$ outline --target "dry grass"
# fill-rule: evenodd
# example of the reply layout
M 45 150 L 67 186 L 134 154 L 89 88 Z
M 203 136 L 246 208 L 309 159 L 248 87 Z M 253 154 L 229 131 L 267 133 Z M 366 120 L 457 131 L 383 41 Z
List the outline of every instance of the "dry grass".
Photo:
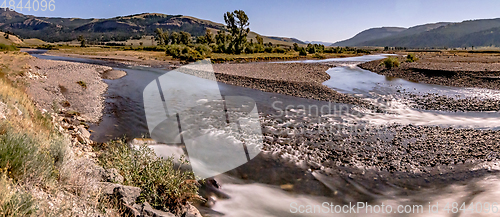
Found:
M 91 58 L 93 56 L 103 58 L 121 59 L 125 61 L 151 60 L 166 61 L 171 61 L 172 57 L 165 55 L 165 52 L 161 51 L 147 51 L 123 50 L 119 48 L 111 47 L 106 47 L 98 46 L 81 48 L 83 47 L 74 47 L 67 46 L 63 47 L 60 47 L 59 50 L 52 50 L 48 52 L 49 54 L 62 55 L 68 54 L 85 55 Z
M 2 76 L 0 80 L 0 216 L 90 216 L 98 213 L 97 203 L 100 195 L 96 185 L 97 176 L 89 169 L 93 164 L 89 161 L 74 159 L 69 148 L 70 141 L 56 130 L 48 113 L 42 114 L 36 107 L 25 92 L 25 87 L 18 81 L 20 72 L 29 70 L 28 60 L 32 57 L 19 52 L 1 52 L 0 57 L 0 69 Z

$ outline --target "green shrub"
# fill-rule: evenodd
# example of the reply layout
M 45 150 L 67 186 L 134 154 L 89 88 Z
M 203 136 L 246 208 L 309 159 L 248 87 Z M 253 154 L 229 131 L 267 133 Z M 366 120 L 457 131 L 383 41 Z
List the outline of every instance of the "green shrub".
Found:
M 256 50 L 254 46 L 252 45 L 246 47 L 244 52 L 248 54 L 252 54 L 256 52 Z
M 189 61 L 194 61 L 199 60 L 204 58 L 204 55 L 202 55 L 196 50 L 186 45 L 182 45 L 177 44 L 173 45 L 169 45 L 167 48 L 166 54 L 179 59 Z M 203 47 L 198 48 L 204 52 L 208 52 L 209 51 L 204 49 L 209 49 L 211 50 L 209 46 L 203 45 Z
M 181 54 L 179 58 L 182 60 L 191 61 L 191 62 L 194 61 L 203 59 L 203 57 L 199 52 L 194 49 L 190 47 L 187 47 L 183 49 Z
M 264 53 L 265 51 L 265 49 L 264 45 L 260 44 L 254 44 L 255 48 L 255 53 Z
M 187 202 L 197 198 L 198 184 L 194 179 L 194 175 L 192 171 L 181 171 L 180 167 L 188 162 L 181 160 L 182 164 L 178 166 L 174 165 L 174 161 L 172 157 L 168 158 L 163 158 L 157 157 L 153 150 L 149 148 L 146 144 L 139 146 L 133 149 L 121 139 L 117 141 L 112 141 L 103 148 L 99 157 L 99 162 L 105 168 L 116 168 L 124 178 L 124 184 L 142 188 L 141 196 L 138 198 L 139 202 L 147 201 L 154 207 L 158 209 L 167 210 L 175 213 L 179 213 L 179 208 Z
M 276 53 L 285 53 L 286 51 L 286 49 L 280 47 L 276 47 L 273 52 Z
M 326 57 L 325 56 L 318 53 L 316 53 L 311 57 L 321 59 L 325 59 Z
M 195 47 L 195 49 L 200 55 L 205 57 L 211 54 L 212 52 L 212 50 L 210 46 L 205 44 L 197 44 Z
M 19 50 L 16 46 L 12 45 L 10 45 L 0 44 L 0 51 L 15 51 Z
M 58 50 L 60 48 L 58 48 L 54 45 L 49 44 L 45 44 L 43 45 L 39 45 L 35 48 L 38 49 L 54 50 Z
M 182 50 L 187 46 L 183 45 L 180 45 L 176 44 L 174 45 L 170 45 L 166 47 L 166 54 L 171 56 L 175 58 L 179 58 L 182 53 Z
M 303 47 L 299 49 L 299 56 L 307 56 L 307 51 L 306 53 L 305 47 L 304 49 Z
M 273 51 L 273 47 L 271 46 L 267 46 L 264 48 L 264 52 L 268 53 L 272 53 Z
M 418 60 L 418 58 L 414 55 L 416 54 L 411 53 L 407 55 L 406 62 L 414 62 Z
M 384 61 L 380 64 L 385 66 L 385 68 L 390 69 L 394 67 L 399 67 L 400 65 L 400 63 L 398 59 L 394 57 L 389 57 L 385 59 L 384 60 Z
M 309 46 L 310 44 L 307 46 L 307 51 L 309 54 L 313 54 L 316 53 L 316 49 L 315 46 L 311 45 L 313 46 Z

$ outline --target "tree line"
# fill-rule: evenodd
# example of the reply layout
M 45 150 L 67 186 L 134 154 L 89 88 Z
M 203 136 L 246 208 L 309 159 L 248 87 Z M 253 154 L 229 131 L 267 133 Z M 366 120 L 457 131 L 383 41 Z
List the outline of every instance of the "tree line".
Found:
M 247 40 L 250 32 L 249 24 L 249 18 L 243 10 L 234 10 L 236 11 L 224 13 L 224 19 L 226 26 L 224 29 L 212 29 L 206 28 L 204 35 L 193 37 L 189 32 L 181 31 L 170 31 L 157 28 L 154 32 L 154 39 L 157 46 L 146 47 L 140 42 L 141 47 L 137 48 L 126 48 L 129 49 L 134 49 L 160 51 L 165 51 L 167 55 L 185 60 L 192 61 L 204 58 L 213 52 L 218 53 L 238 54 L 245 53 L 249 54 L 254 53 L 285 53 L 293 50 L 299 52 L 299 55 L 304 56 L 308 54 L 331 53 L 343 53 L 347 52 L 362 53 L 370 53 L 369 51 L 361 49 L 345 47 L 328 47 L 318 44 L 309 44 L 305 47 L 295 43 L 291 46 L 283 45 L 275 45 L 270 42 L 264 43 L 264 38 L 257 34 L 254 39 Z M 79 36 L 78 40 L 83 48 L 87 42 L 83 36 Z M 119 46 L 125 44 L 115 44 Z M 104 44 L 111 46 L 111 44 Z

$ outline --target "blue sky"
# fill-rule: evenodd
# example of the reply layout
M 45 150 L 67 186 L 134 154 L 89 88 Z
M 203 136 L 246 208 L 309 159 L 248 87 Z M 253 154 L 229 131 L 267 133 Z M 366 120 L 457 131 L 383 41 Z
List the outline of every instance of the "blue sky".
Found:
M 301 1 L 297 0 L 279 1 L 272 0 L 240 1 L 220 1 L 186 0 L 182 1 L 162 0 L 141 1 L 137 0 L 111 0 L 107 1 L 97 0 L 55 0 L 56 11 L 35 12 L 19 11 L 22 13 L 40 16 L 61 17 L 104 18 L 148 12 L 187 15 L 223 23 L 223 13 L 240 9 L 245 11 L 249 17 L 251 30 L 265 35 L 294 37 L 303 40 L 313 40 L 333 42 L 349 38 L 361 31 L 373 27 L 389 26 L 408 27 L 426 23 L 446 21 L 455 22 L 474 19 L 499 18 L 500 0 L 485 0 L 473 1 L 455 0 L 451 1 L 445 0 L 385 0 L 353 0 L 349 1 L 329 0 L 315 0 Z

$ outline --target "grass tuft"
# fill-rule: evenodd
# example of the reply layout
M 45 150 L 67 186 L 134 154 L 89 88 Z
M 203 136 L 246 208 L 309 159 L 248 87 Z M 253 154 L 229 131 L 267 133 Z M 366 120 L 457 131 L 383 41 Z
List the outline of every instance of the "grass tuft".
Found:
M 77 81 L 79 82 L 75 82 L 85 89 L 87 88 L 87 85 L 85 81 Z
M 19 50 L 16 46 L 12 45 L 10 45 L 0 44 L 0 51 L 15 51 Z
M 389 57 L 385 59 L 384 59 L 382 63 L 380 64 L 383 65 L 384 65 L 386 69 L 392 69 L 394 67 L 399 67 L 400 65 L 400 63 L 398 59 L 394 57 Z
M 104 168 L 116 168 L 124 178 L 124 184 L 138 187 L 142 189 L 141 196 L 137 199 L 141 202 L 148 201 L 154 208 L 175 213 L 180 214 L 181 206 L 194 199 L 197 198 L 198 184 L 194 180 L 194 175 L 192 171 L 183 171 L 179 168 L 188 162 L 181 160 L 181 165 L 175 165 L 173 158 L 163 158 L 157 157 L 153 150 L 145 145 L 138 146 L 137 148 L 132 148 L 122 140 L 109 142 L 100 152 L 99 161 Z
M 32 195 L 28 193 L 21 190 L 16 189 L 12 182 L 12 179 L 8 178 L 5 171 L 1 171 L 0 174 L 0 216 L 10 217 L 21 216 L 32 216 L 36 211 L 36 202 Z
M 418 58 L 414 55 L 416 54 L 411 53 L 407 55 L 406 62 L 414 62 L 418 60 Z
M 0 136 L 0 168 L 4 168 L 8 177 L 17 182 L 19 181 L 41 183 L 51 183 L 57 178 L 58 168 L 64 160 L 66 152 L 66 148 L 62 139 L 54 138 L 50 138 L 50 140 L 43 141 L 35 136 L 27 133 L 17 132 L 10 126 L 4 123 L 4 124 L 0 126 L 2 133 Z M 50 144 L 43 144 L 48 142 Z

